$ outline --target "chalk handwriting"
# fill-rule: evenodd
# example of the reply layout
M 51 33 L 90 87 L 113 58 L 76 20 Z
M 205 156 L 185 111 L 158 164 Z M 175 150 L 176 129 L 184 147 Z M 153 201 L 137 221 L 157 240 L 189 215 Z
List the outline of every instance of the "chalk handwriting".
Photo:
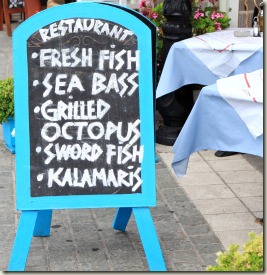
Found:
M 132 65 L 137 72 L 140 66 L 139 61 L 139 56 L 140 52 L 138 50 L 134 51 L 128 50 L 120 50 L 119 52 L 107 50 L 93 51 L 92 48 L 76 48 L 74 49 L 64 48 L 59 50 L 55 49 L 41 49 L 39 53 L 39 59 L 40 67 L 92 67 L 94 66 L 100 70 L 113 69 L 119 71 L 125 63 L 125 70 L 132 70 Z M 38 53 L 35 52 L 32 57 L 34 59 L 38 57 Z M 93 64 L 94 59 L 98 60 L 98 64 Z
M 35 173 L 39 190 L 43 188 L 58 190 L 62 188 L 68 188 L 63 193 L 56 191 L 58 195 L 63 194 L 71 194 L 70 188 L 86 189 L 88 194 L 88 188 L 98 190 L 111 189 L 110 193 L 115 193 L 123 188 L 126 194 L 139 190 L 142 183 L 141 172 L 141 164 L 143 160 L 145 148 L 141 143 L 138 88 L 139 84 L 140 54 L 135 33 L 113 22 L 97 19 L 70 18 L 55 22 L 41 29 L 37 33 L 38 41 L 42 40 L 39 47 L 33 47 L 29 55 L 34 65 L 39 67 L 41 73 L 33 71 L 31 92 L 34 99 L 29 107 L 33 109 L 33 123 L 39 124 L 33 135 L 38 135 L 33 160 L 39 158 L 41 169 Z M 42 195 L 50 194 L 50 191 L 44 191 Z M 73 43 L 75 37 L 79 43 Z M 133 112 L 127 113 L 133 107 Z
M 133 32 L 116 25 L 96 19 L 65 19 L 54 23 L 45 28 L 40 29 L 39 32 L 43 42 L 49 41 L 49 40 L 57 37 L 64 36 L 70 33 L 87 32 L 91 32 L 95 33 L 99 35 L 104 35 L 116 39 L 120 41 L 124 41 L 128 37 L 133 35 Z
M 44 118 L 49 121 L 71 120 L 89 120 L 102 119 L 106 114 L 111 107 L 108 103 L 101 99 L 95 99 L 97 100 L 81 101 L 75 101 L 66 103 L 61 100 L 56 103 L 55 104 L 52 100 L 48 100 L 42 104 L 41 109 L 41 113 Z
M 85 121 L 71 122 L 65 122 L 62 127 L 57 123 L 53 123 L 49 122 L 45 123 L 41 131 L 41 135 L 43 139 L 49 142 L 55 142 L 60 136 L 67 140 L 80 140 L 85 139 L 98 140 L 103 138 L 105 140 L 110 140 L 111 136 L 115 135 L 119 143 L 130 142 L 128 143 L 132 144 L 140 138 L 140 133 L 138 127 L 141 120 L 137 120 L 133 123 L 131 122 L 127 123 L 127 129 L 126 136 L 123 132 L 123 122 L 118 122 L 117 125 L 110 121 L 105 125 L 98 121 L 92 122 L 90 123 Z
M 82 171 L 77 168 L 69 168 L 65 169 L 62 167 L 55 169 L 51 167 L 48 171 L 48 187 L 52 187 L 55 184 L 63 188 L 66 184 L 72 187 L 80 187 L 84 188 L 86 184 L 90 187 L 96 187 L 98 180 L 103 186 L 108 187 L 112 185 L 115 187 L 120 187 L 123 185 L 130 187 L 141 183 L 142 181 L 139 175 L 140 171 L 140 168 L 138 168 L 134 171 L 127 172 L 119 168 L 117 172 L 112 169 L 106 170 L 103 168 L 99 169 L 95 168 L 91 170 L 89 169 L 85 169 Z
M 49 164 L 56 156 L 57 161 L 67 160 L 69 159 L 76 160 L 80 159 L 81 160 L 85 160 L 91 162 L 92 162 L 96 161 L 103 152 L 99 145 L 95 144 L 91 145 L 87 143 L 70 145 L 70 144 L 66 145 L 66 144 L 61 145 L 58 143 L 54 145 L 55 144 L 51 143 L 45 147 L 44 150 L 48 157 L 45 161 L 45 164 Z M 54 150 L 54 152 L 51 151 Z

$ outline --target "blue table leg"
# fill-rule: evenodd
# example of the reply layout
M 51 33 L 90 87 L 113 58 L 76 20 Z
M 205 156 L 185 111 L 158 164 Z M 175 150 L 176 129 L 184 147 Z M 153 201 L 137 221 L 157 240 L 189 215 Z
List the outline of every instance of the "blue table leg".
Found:
M 33 236 L 48 236 L 50 235 L 50 231 L 52 216 L 52 210 L 39 210 L 38 213 L 36 222 L 34 230 Z
M 113 225 L 112 227 L 117 230 L 124 231 L 126 230 L 126 227 L 130 218 L 132 212 L 132 208 L 131 207 L 125 208 L 122 207 L 118 209 L 116 215 L 114 219 Z
M 22 211 L 21 214 L 17 230 L 15 239 L 11 256 L 8 268 L 8 271 L 24 271 L 26 264 L 29 251 L 32 238 L 35 226 L 38 213 L 38 211 Z
M 147 260 L 150 271 L 166 271 L 166 267 L 156 232 L 150 211 L 149 207 L 134 207 L 133 212 L 142 243 L 143 245 Z

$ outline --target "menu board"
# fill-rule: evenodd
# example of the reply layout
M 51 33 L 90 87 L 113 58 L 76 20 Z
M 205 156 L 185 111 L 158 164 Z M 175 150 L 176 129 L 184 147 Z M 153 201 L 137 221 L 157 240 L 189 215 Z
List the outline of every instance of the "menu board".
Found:
M 55 209 L 69 208 L 154 206 L 156 201 L 155 174 L 154 105 L 155 45 L 156 27 L 138 13 L 117 5 L 106 5 L 98 3 L 82 2 L 63 5 L 45 10 L 24 21 L 13 33 L 13 46 L 15 98 L 16 146 L 16 189 L 18 210 Z
M 141 192 L 141 164 L 144 148 L 140 144 L 140 126 L 138 86 L 139 54 L 136 35 L 131 31 L 118 24 L 102 19 L 92 19 L 70 18 L 54 22 L 37 31 L 29 38 L 27 43 L 29 71 L 29 102 L 30 138 L 31 196 L 47 196 L 93 194 L 128 194 Z

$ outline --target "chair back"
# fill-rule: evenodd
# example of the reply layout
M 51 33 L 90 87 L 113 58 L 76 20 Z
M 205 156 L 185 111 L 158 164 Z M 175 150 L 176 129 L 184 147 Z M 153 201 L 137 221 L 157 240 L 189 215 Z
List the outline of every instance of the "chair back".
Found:
M 41 1 L 24 0 L 25 15 L 25 19 L 26 19 L 35 14 L 36 14 L 36 13 L 41 11 Z
M 2 5 L 3 11 L 4 19 L 6 26 L 7 35 L 10 36 L 12 35 L 11 18 L 11 16 L 12 14 L 21 13 L 24 17 L 25 13 L 25 8 L 18 3 L 18 1 L 16 4 L 16 1 L 11 2 L 8 0 L 0 0 Z M 0 21 L 1 21 L 1 17 L 2 19 L 2 21 L 0 24 L 0 30 L 1 28 L 1 24 L 3 24 L 3 18 L 0 16 Z M 0 7 L 0 13 L 1 11 L 1 5 Z

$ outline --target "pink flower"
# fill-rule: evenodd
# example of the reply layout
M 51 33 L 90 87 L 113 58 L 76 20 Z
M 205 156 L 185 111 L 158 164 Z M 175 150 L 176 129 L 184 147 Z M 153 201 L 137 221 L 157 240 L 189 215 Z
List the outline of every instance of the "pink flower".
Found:
M 223 18 L 225 16 L 221 13 L 217 13 L 217 18 Z
M 154 12 L 152 12 L 151 15 L 152 19 L 156 19 L 158 16 L 158 14 Z
M 214 10 L 210 17 L 213 21 L 216 17 L 216 12 Z
M 201 13 L 199 9 L 195 12 L 194 19 L 198 19 L 200 17 L 204 17 L 204 13 L 202 11 Z
M 218 13 L 215 11 L 214 10 L 210 17 L 212 20 L 219 18 L 223 18 L 225 16 L 223 15 L 224 14 Z
M 219 22 L 214 22 L 214 26 L 216 30 L 222 30 L 221 25 Z
M 139 8 L 145 7 L 146 5 L 145 6 L 146 0 L 141 0 L 139 3 Z

